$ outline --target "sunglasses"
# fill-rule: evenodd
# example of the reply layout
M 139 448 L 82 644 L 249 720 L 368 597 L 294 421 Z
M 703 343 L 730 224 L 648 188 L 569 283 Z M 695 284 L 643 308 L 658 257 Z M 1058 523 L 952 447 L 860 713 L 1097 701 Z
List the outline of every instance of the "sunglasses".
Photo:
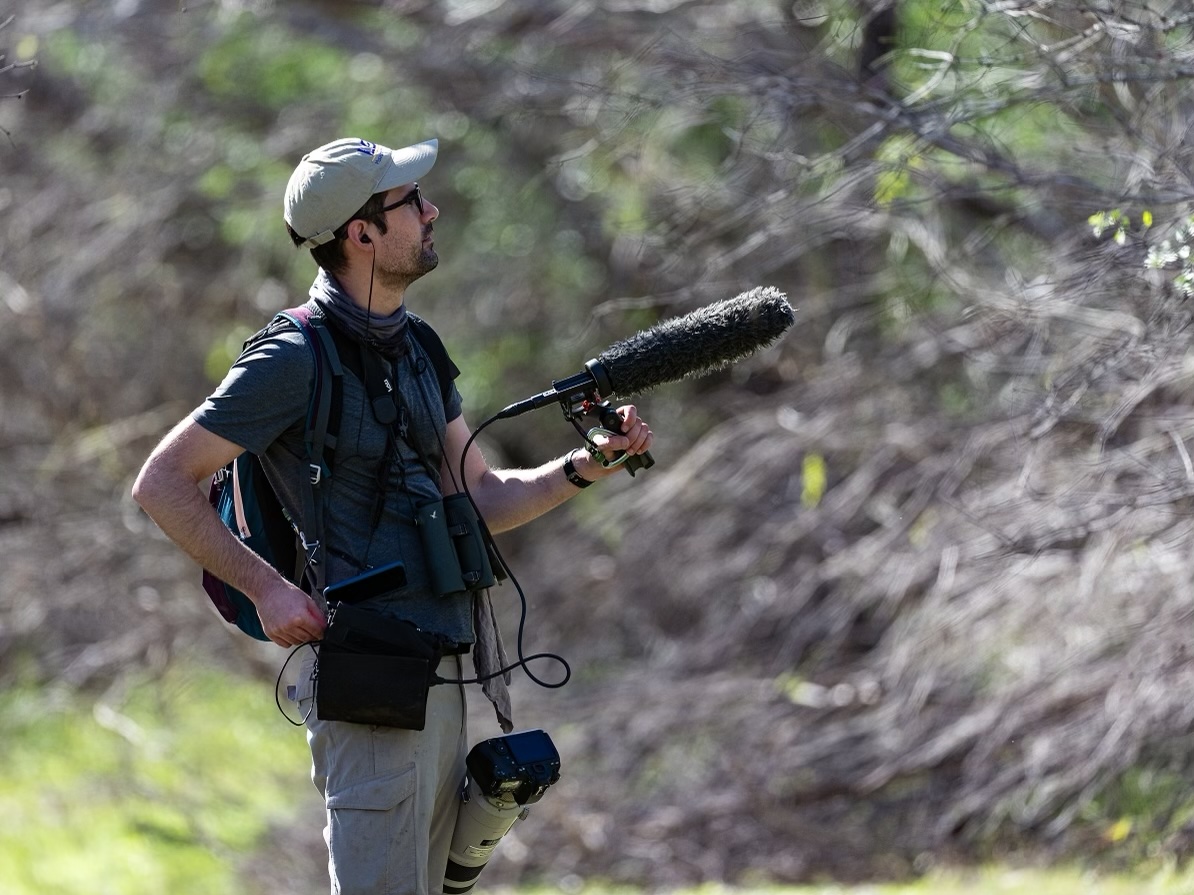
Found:
M 413 203 L 417 209 L 421 217 L 424 213 L 424 207 L 423 202 L 418 184 L 415 183 L 413 190 L 401 199 L 393 203 L 382 208 L 380 212 L 383 215 L 406 204 Z

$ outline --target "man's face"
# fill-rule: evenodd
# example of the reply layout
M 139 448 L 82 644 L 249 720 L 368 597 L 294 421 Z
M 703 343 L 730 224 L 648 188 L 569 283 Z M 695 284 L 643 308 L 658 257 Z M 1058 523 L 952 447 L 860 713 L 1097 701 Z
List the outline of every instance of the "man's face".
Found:
M 378 237 L 375 273 L 381 283 L 403 288 L 438 266 L 438 256 L 434 248 L 433 223 L 439 216 L 439 209 L 422 195 L 416 182 L 387 191 L 384 214 L 388 232 Z

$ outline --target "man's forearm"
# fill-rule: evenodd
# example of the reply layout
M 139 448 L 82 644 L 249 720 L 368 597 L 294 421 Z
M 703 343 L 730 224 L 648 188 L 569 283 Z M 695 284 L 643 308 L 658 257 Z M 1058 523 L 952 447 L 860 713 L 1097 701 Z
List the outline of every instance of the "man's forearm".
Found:
M 281 576 L 265 561 L 242 543 L 225 526 L 198 487 L 183 475 L 151 461 L 142 471 L 133 489 L 133 497 L 163 532 L 197 563 L 254 600 Z
M 497 469 L 486 471 L 472 496 L 489 530 L 495 533 L 512 529 L 536 519 L 580 493 L 580 488 L 570 482 L 564 472 L 564 463 L 570 456 L 579 476 L 592 483 L 614 474 L 617 468 L 607 469 L 591 457 L 587 451 L 575 450 L 533 469 Z
M 617 474 L 619 467 L 606 467 L 585 450 L 579 448 L 533 469 L 490 469 L 475 444 L 470 446 L 464 464 L 469 490 L 490 532 L 501 532 L 520 526 L 559 506 L 582 490 L 564 472 L 565 462 L 571 457 L 576 473 L 590 483 Z M 597 435 L 594 444 L 607 456 L 612 457 L 623 451 L 635 455 L 649 450 L 653 437 L 648 426 L 639 418 L 634 405 L 626 405 L 617 411 L 623 419 L 622 434 Z M 463 417 L 457 417 L 448 426 L 446 455 L 454 465 L 472 439 Z M 444 462 L 444 481 L 455 481 L 452 471 L 456 466 Z

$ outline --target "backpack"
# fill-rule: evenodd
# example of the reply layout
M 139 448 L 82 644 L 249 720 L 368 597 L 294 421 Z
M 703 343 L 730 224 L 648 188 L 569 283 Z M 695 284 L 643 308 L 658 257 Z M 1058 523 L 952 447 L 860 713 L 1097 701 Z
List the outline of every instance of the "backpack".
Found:
M 322 513 L 322 488 L 332 473 L 336 440 L 339 428 L 343 370 L 346 365 L 364 381 L 355 341 L 305 305 L 278 313 L 268 325 L 245 341 L 243 349 L 288 328 L 295 328 L 302 334 L 315 362 L 315 375 L 306 418 L 304 437 L 310 474 L 301 484 L 305 518 L 314 520 L 314 531 L 302 533 L 283 507 L 267 477 L 259 458 L 247 450 L 213 475 L 207 498 L 225 526 L 290 582 L 310 593 L 323 591 L 324 579 Z M 202 586 L 221 616 L 249 636 L 268 642 L 253 602 L 242 592 L 204 568 Z M 452 381 L 458 373 L 437 333 L 421 319 L 410 313 L 409 332 L 430 357 L 445 406 L 452 395 Z

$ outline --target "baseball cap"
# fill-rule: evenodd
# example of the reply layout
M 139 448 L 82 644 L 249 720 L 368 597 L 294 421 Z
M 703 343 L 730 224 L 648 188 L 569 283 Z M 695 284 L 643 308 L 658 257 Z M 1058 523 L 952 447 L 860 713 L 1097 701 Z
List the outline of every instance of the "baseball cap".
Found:
M 433 139 L 395 150 L 361 139 L 347 138 L 337 140 L 320 147 L 304 156 L 290 177 L 284 197 L 284 219 L 296 233 L 305 238 L 302 247 L 313 248 L 333 239 L 334 231 L 349 220 L 372 195 L 418 180 L 431 171 L 437 156 L 439 140 Z

